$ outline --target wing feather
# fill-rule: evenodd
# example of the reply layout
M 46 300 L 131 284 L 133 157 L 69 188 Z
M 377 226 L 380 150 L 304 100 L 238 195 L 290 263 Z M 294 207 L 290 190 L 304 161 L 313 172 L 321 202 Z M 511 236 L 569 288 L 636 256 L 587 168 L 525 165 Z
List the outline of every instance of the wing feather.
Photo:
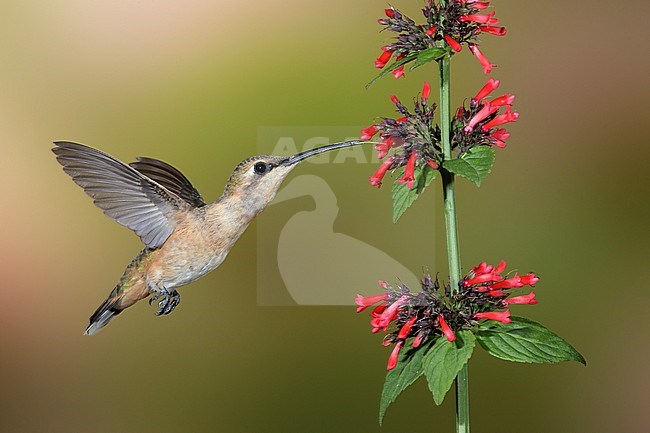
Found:
M 182 199 L 190 205 L 194 207 L 200 207 L 205 206 L 204 200 L 188 179 L 177 169 L 169 164 L 157 159 L 145 157 L 138 157 L 136 162 L 128 164 L 133 168 L 147 177 L 153 180 Z
M 156 248 L 163 244 L 173 231 L 177 223 L 174 217 L 179 211 L 191 208 L 179 195 L 145 174 L 98 150 L 76 143 L 60 141 L 55 143 L 53 150 L 59 163 L 63 166 L 63 170 L 93 199 L 95 204 L 109 217 L 134 231 L 149 248 Z

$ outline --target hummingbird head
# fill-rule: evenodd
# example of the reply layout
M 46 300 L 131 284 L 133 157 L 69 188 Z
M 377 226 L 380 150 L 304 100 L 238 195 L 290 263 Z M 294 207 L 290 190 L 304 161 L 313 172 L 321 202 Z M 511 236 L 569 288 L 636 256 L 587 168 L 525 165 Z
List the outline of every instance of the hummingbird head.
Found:
M 248 207 L 260 212 L 272 201 L 282 182 L 298 163 L 310 157 L 332 150 L 364 144 L 365 142 L 355 140 L 332 144 L 312 149 L 290 156 L 283 156 L 261 155 L 248 158 L 238 164 L 231 175 L 224 192 L 224 196 L 234 196 Z

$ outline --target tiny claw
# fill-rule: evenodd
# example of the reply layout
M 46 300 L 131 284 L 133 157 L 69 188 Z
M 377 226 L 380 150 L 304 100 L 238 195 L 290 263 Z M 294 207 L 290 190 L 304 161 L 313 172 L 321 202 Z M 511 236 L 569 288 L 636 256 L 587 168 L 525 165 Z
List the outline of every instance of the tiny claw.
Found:
M 165 296 L 158 304 L 158 311 L 154 314 L 157 316 L 158 316 L 162 315 L 167 304 L 168 296 L 166 293 Z
M 172 312 L 179 303 L 180 301 L 180 296 L 178 292 L 174 291 L 171 296 L 171 298 L 163 313 L 165 315 L 166 315 Z
M 149 301 L 150 305 L 161 297 L 163 298 L 158 302 L 158 311 L 154 314 L 157 316 L 170 314 L 180 302 L 180 294 L 175 290 L 168 291 L 167 289 L 163 288 L 156 292 Z
M 154 304 L 152 303 L 159 299 L 160 295 L 160 293 L 158 292 L 154 292 L 154 294 L 149 300 L 149 305 L 150 305 Z

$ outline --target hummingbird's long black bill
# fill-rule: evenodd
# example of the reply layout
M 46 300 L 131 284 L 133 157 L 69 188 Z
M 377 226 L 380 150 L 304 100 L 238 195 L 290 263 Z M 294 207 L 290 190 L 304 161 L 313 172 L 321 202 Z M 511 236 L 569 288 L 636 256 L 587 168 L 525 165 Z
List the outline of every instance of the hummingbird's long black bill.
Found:
M 369 143 L 371 142 L 356 140 L 350 140 L 352 141 L 347 141 L 335 143 L 319 147 L 305 151 L 299 153 L 291 156 L 284 161 L 283 160 L 283 165 L 292 165 L 312 156 L 316 155 L 333 150 L 355 146 Z

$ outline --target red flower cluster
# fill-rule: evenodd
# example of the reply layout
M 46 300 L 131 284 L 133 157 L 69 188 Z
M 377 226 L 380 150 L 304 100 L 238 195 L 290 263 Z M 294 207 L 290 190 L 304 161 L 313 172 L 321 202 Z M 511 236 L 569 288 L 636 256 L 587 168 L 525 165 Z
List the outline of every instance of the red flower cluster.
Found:
M 520 113 L 511 111 L 515 96 L 511 94 L 505 94 L 490 100 L 486 98 L 499 87 L 501 81 L 490 78 L 474 97 L 470 100 L 468 107 L 460 106 L 452 123 L 452 148 L 464 152 L 472 147 L 482 145 L 496 146 L 502 148 L 506 146 L 505 140 L 511 135 L 505 128 L 498 128 L 503 124 L 516 121 Z M 505 112 L 498 113 L 503 107 Z
M 393 149 L 393 154 L 384 161 L 369 179 L 372 186 L 380 187 L 386 172 L 405 166 L 404 175 L 398 179 L 398 183 L 404 183 L 411 189 L 415 184 L 415 168 L 427 164 L 434 169 L 438 168 L 443 158 L 440 143 L 440 128 L 432 123 L 436 106 L 428 102 L 431 90 L 429 83 L 425 82 L 420 96 L 415 98 L 413 114 L 408 110 L 394 94 L 389 97 L 396 107 L 396 112 L 402 117 L 394 118 L 380 118 L 380 121 L 361 130 L 360 140 L 369 140 L 379 133 L 380 141 L 375 147 L 381 160 Z M 519 113 L 512 111 L 512 105 L 516 96 L 507 93 L 488 100 L 489 95 L 500 86 L 500 81 L 490 78 L 466 106 L 459 107 L 452 122 L 452 150 L 457 158 L 473 147 L 484 145 L 502 147 L 506 146 L 505 140 L 510 137 L 510 133 L 501 125 L 518 120 Z
M 405 166 L 404 175 L 398 179 L 398 183 L 404 183 L 411 189 L 415 184 L 415 168 L 425 163 L 437 170 L 442 157 L 442 152 L 439 144 L 440 138 L 440 129 L 432 124 L 436 104 L 429 105 L 428 100 L 431 89 L 429 83 L 425 82 L 420 96 L 414 102 L 414 112 L 412 113 L 405 107 L 395 95 L 390 96 L 391 101 L 395 104 L 397 112 L 401 117 L 395 119 L 391 118 L 381 118 L 380 122 L 369 126 L 361 131 L 361 140 L 369 140 L 378 133 L 381 141 L 375 146 L 379 159 L 384 159 L 392 148 L 395 152 L 381 164 L 370 180 L 372 186 L 381 186 L 382 180 L 388 170 L 393 170 L 400 167 Z
M 462 280 L 461 284 L 464 289 L 474 294 L 477 300 L 484 305 L 488 305 L 491 308 L 505 308 L 512 304 L 537 304 L 534 291 L 522 296 L 510 297 L 507 291 L 514 288 L 520 288 L 527 285 L 532 287 L 539 281 L 539 277 L 533 273 L 529 273 L 520 277 L 516 272 L 511 278 L 505 278 L 502 274 L 506 267 L 506 262 L 502 260 L 499 265 L 495 266 L 489 265 L 485 262 L 482 262 L 477 266 Z M 486 319 L 499 321 L 503 323 L 510 323 L 510 312 L 507 310 L 502 312 L 492 311 L 479 311 L 473 314 L 474 319 Z
M 423 13 L 426 18 L 426 24 L 419 24 L 393 7 L 384 10 L 386 17 L 377 20 L 387 30 L 397 33 L 395 41 L 382 47 L 382 53 L 375 61 L 375 68 L 384 68 L 393 56 L 396 62 L 411 54 L 435 47 L 448 46 L 453 52 L 460 52 L 464 42 L 480 62 L 486 74 L 490 73 L 493 66 L 477 47 L 478 35 L 485 33 L 503 37 L 506 33 L 505 27 L 496 26 L 500 21 L 494 17 L 495 13 L 479 13 L 489 7 L 490 3 L 476 0 L 449 0 L 444 6 L 439 4 L 434 0 L 428 0 L 427 6 L 423 9 Z M 396 78 L 404 76 L 404 64 L 391 71 Z
M 508 290 L 527 286 L 533 286 L 540 280 L 536 274 L 530 273 L 521 276 L 516 273 L 507 279 L 503 274 L 507 264 L 503 261 L 495 267 L 484 262 L 472 268 L 453 292 L 448 284 L 442 290 L 437 279 L 433 280 L 430 275 L 425 275 L 421 283 L 422 292 L 412 294 L 406 285 L 401 284 L 394 288 L 384 281 L 378 282 L 387 292 L 383 294 L 366 297 L 359 295 L 355 299 L 358 313 L 378 303 L 370 312 L 372 332 L 376 333 L 381 331 L 388 332 L 383 342 L 385 346 L 395 344 L 387 365 L 389 370 L 396 366 L 400 350 L 405 346 L 407 339 L 412 338 L 411 347 L 416 348 L 429 341 L 434 341 L 442 335 L 449 341 L 454 341 L 456 337 L 454 330 L 474 328 L 481 319 L 493 320 L 505 323 L 510 323 L 510 310 L 500 311 L 512 304 L 536 304 L 535 293 L 531 291 L 528 295 L 510 297 Z M 392 331 L 388 331 L 393 324 Z

